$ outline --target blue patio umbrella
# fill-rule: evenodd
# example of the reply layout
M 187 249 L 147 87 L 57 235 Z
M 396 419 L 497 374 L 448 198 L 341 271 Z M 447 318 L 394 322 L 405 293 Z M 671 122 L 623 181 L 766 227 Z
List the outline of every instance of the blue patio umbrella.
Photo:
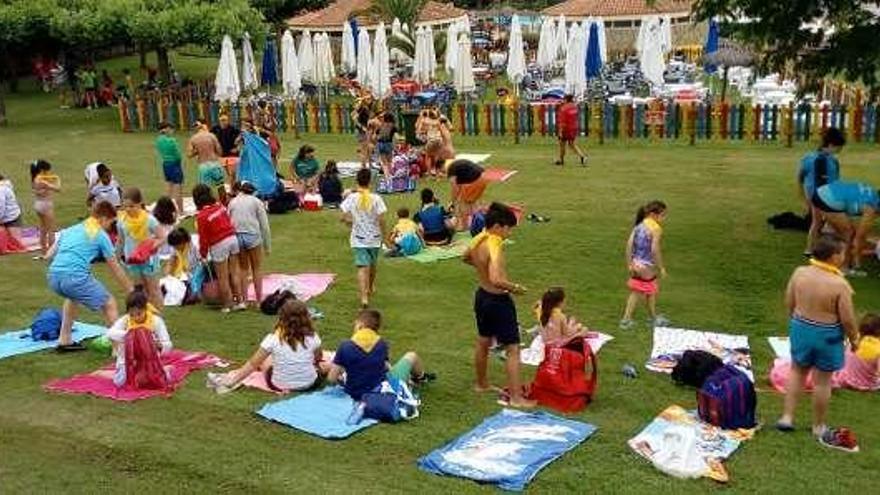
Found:
M 271 36 L 267 38 L 263 54 L 261 73 L 261 85 L 271 86 L 278 83 L 277 73 L 276 50 L 276 46 L 273 38 Z
M 710 22 L 706 42 L 704 48 L 704 57 L 709 55 L 718 51 L 719 37 L 719 27 L 716 20 L 712 19 Z M 708 63 L 704 65 L 704 71 L 709 74 L 715 73 L 718 70 L 716 65 Z
M 349 22 L 350 22 L 354 42 L 355 56 L 357 56 L 359 48 L 358 43 L 359 27 L 356 19 L 352 18 Z
M 586 56 L 586 76 L 589 80 L 600 76 L 602 65 L 599 42 L 598 27 L 597 23 L 592 23 L 590 27 L 589 34 L 588 48 Z

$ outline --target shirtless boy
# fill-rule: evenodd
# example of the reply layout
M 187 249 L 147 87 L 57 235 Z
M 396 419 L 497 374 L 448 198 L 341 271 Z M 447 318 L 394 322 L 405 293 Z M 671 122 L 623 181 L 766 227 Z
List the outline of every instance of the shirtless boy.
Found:
M 813 256 L 809 265 L 796 268 L 786 288 L 785 303 L 790 316 L 790 337 L 792 366 L 784 404 L 784 413 L 777 423 L 777 429 L 784 431 L 793 431 L 795 409 L 806 378 L 811 369 L 814 371 L 813 416 L 812 432 L 823 445 L 851 450 L 856 440 L 847 432 L 827 428 L 826 417 L 831 391 L 830 380 L 833 372 L 842 368 L 844 364 L 844 339 L 848 338 L 854 352 L 857 345 L 858 335 L 852 300 L 853 291 L 839 269 L 845 261 L 846 243 L 837 237 L 823 236 L 813 245 Z
M 475 295 L 474 310 L 479 334 L 475 349 L 476 391 L 483 392 L 491 390 L 487 375 L 488 354 L 494 340 L 506 350 L 507 389 L 510 395 L 509 406 L 527 408 L 535 407 L 535 401 L 524 399 L 519 374 L 520 363 L 519 330 L 515 306 L 511 294 L 525 294 L 525 287 L 508 280 L 502 246 L 504 240 L 510 236 L 517 222 L 513 212 L 504 205 L 493 203 L 486 214 L 486 227 L 484 232 L 475 237 L 463 257 L 464 262 L 474 266 L 477 273 L 479 285 Z

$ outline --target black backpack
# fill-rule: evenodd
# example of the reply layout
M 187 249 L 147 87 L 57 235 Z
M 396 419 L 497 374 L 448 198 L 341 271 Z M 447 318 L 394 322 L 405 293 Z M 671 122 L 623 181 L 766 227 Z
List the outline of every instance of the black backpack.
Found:
M 675 366 L 672 371 L 672 378 L 678 385 L 687 385 L 698 388 L 702 387 L 707 378 L 724 365 L 722 360 L 718 357 L 708 352 L 700 350 L 686 350 Z
M 280 289 L 265 297 L 260 304 L 260 308 L 261 312 L 267 315 L 277 315 L 281 307 L 289 300 L 295 300 L 296 298 L 295 294 L 288 290 L 284 289 Z

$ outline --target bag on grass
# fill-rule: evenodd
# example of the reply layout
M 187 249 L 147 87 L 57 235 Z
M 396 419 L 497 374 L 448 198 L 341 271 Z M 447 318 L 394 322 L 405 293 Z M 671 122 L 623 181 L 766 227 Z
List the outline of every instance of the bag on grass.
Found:
M 39 340 L 48 341 L 55 340 L 59 338 L 62 321 L 62 315 L 59 309 L 53 308 L 43 308 L 37 314 L 32 321 L 30 329 L 30 335 L 33 340 Z
M 289 290 L 285 289 L 279 289 L 267 296 L 260 303 L 260 308 L 261 312 L 267 315 L 277 315 L 281 307 L 289 300 L 296 300 L 295 294 Z
M 757 399 L 753 383 L 745 373 L 730 365 L 726 365 L 720 368 L 707 379 L 697 393 L 698 409 L 699 417 L 705 422 L 724 429 L 752 428 L 756 425 L 755 416 Z
M 598 370 L 596 357 L 587 341 L 581 338 L 573 340 L 562 346 L 545 345 L 545 357 L 539 366 L 529 391 L 529 398 L 535 400 L 540 404 L 564 412 L 575 412 L 583 410 L 591 401 L 596 390 L 598 379 Z
M 686 350 L 673 368 L 671 376 L 673 380 L 680 385 L 687 385 L 699 388 L 704 384 L 705 380 L 717 370 L 723 366 L 722 360 L 713 354 L 702 350 Z
M 127 330 L 124 343 L 125 347 L 125 355 L 126 387 L 132 389 L 165 390 L 168 386 L 167 376 L 161 362 L 153 336 L 153 332 L 143 326 Z
M 395 423 L 405 420 L 413 419 L 419 415 L 418 407 L 420 403 L 410 389 L 406 382 L 389 377 L 387 381 L 383 382 L 378 391 L 364 394 L 361 400 L 363 407 L 363 417 L 387 423 Z

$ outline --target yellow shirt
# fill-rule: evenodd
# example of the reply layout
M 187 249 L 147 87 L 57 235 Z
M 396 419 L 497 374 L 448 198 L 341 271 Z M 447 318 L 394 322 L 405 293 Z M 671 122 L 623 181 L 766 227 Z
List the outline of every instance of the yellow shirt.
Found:
M 418 232 L 418 225 L 412 220 L 408 218 L 400 218 L 397 222 L 394 229 L 397 234 L 401 235 Z
M 867 362 L 871 362 L 879 358 L 880 358 L 880 338 L 873 336 L 865 336 L 860 339 L 857 351 L 856 352 L 856 356 L 862 360 Z

